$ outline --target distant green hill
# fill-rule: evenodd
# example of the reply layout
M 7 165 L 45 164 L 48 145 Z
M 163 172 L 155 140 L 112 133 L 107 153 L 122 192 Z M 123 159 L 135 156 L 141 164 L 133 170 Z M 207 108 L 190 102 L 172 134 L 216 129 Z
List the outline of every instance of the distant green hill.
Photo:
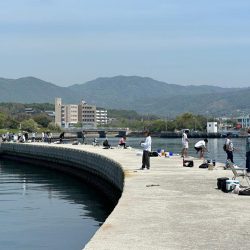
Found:
M 56 96 L 60 96 L 63 98 L 70 101 L 74 101 L 74 93 L 67 88 L 57 86 L 51 83 L 49 83 L 33 77 L 23 77 L 25 78 L 14 79 L 8 79 L 0 78 L 0 102 L 13 102 L 28 103 L 32 103 L 36 102 L 39 103 L 46 102 L 53 103 Z
M 169 84 L 146 77 L 132 76 L 116 76 L 108 78 L 101 78 L 81 84 L 73 85 L 69 87 L 60 87 L 33 77 L 26 77 L 18 79 L 8 79 L 0 78 L 0 102 L 41 103 L 49 102 L 53 103 L 55 97 L 61 97 L 64 103 L 78 103 L 83 99 L 89 103 L 101 107 L 112 109 L 119 109 L 134 110 L 141 113 L 145 113 L 156 114 L 164 116 L 173 116 L 187 111 L 199 114 L 221 115 L 234 113 L 238 110 L 244 111 L 250 113 L 250 107 L 249 103 L 250 97 L 250 88 L 225 88 L 204 85 L 198 86 L 184 86 L 173 84 Z

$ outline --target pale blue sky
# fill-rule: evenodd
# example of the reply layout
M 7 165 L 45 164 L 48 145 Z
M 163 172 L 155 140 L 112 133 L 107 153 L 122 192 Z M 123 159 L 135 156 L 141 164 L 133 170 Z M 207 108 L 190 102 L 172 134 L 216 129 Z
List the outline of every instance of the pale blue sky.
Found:
M 122 1 L 116 0 L 9 0 L 0 2 L 0 56 L 0 77 L 9 78 L 17 78 L 27 76 L 32 76 L 63 86 L 84 82 L 100 77 L 109 77 L 119 75 L 131 75 L 146 76 L 169 83 L 185 85 L 201 85 L 206 84 L 227 87 L 250 87 L 250 0 L 126 0 Z

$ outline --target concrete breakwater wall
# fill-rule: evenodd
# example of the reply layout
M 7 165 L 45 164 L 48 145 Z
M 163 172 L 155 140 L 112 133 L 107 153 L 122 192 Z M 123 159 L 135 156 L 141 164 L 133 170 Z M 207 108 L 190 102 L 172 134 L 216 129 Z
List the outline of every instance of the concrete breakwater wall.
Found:
M 19 161 L 31 162 L 33 164 L 48 167 L 69 173 L 78 177 L 93 185 L 104 194 L 113 205 L 115 205 L 119 199 L 123 190 L 124 176 L 123 170 L 120 164 L 107 157 L 95 153 L 87 152 L 86 151 L 72 148 L 62 147 L 58 145 L 39 143 L 20 144 L 16 143 L 2 143 L 0 152 L 2 158 L 10 158 Z

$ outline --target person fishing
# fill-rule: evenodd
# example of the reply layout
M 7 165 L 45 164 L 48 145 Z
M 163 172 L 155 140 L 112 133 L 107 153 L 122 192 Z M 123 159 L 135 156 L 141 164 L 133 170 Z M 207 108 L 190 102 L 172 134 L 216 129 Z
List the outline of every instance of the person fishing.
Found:
M 225 141 L 225 151 L 227 155 L 227 160 L 230 160 L 233 164 L 234 162 L 233 155 L 234 147 L 232 139 L 232 134 L 230 133 L 228 133 L 226 138 Z

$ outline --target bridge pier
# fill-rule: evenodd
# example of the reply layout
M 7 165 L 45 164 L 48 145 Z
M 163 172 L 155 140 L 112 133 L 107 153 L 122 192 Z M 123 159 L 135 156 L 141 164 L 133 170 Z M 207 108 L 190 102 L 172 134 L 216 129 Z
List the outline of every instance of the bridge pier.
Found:
M 106 131 L 98 131 L 99 137 L 100 138 L 106 138 Z
M 120 131 L 118 131 L 118 136 L 121 137 L 126 136 L 126 131 L 124 130 Z

